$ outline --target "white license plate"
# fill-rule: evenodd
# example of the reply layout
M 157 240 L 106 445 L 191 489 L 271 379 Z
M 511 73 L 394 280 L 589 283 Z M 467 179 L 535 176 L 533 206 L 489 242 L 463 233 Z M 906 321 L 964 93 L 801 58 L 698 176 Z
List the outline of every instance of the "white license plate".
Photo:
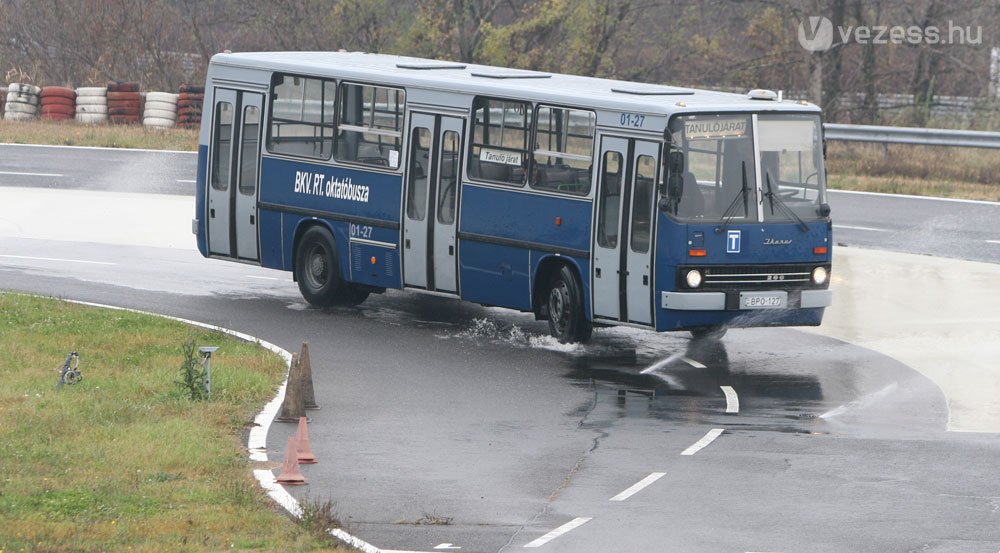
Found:
M 740 296 L 740 309 L 779 309 L 787 307 L 787 292 L 763 292 L 757 293 L 749 292 L 743 292 Z

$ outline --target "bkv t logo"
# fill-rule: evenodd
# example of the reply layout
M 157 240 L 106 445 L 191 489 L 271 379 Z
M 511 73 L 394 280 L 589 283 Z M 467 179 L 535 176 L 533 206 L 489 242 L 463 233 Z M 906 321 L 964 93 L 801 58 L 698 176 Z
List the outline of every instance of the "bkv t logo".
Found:
M 727 233 L 727 253 L 741 253 L 741 230 L 729 230 Z
M 828 18 L 819 16 L 810 16 L 807 21 L 800 22 L 798 29 L 798 38 L 800 45 L 808 51 L 813 52 L 829 50 L 832 46 L 834 35 L 832 22 Z

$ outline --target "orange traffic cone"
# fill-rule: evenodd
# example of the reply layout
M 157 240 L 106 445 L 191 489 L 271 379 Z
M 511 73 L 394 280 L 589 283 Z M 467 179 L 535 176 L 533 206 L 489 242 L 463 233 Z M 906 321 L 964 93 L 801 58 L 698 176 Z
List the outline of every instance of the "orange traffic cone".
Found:
M 290 363 L 285 395 L 280 411 L 275 420 L 279 422 L 297 422 L 299 417 L 305 415 L 305 408 L 303 403 L 301 369 L 301 365 L 298 354 L 293 354 L 291 363 Z
M 293 436 L 288 438 L 288 441 L 285 454 L 285 461 L 281 472 L 276 479 L 276 483 L 287 485 L 301 485 L 306 484 L 306 479 L 299 470 L 298 466 L 297 451 L 297 439 Z
M 296 434 L 297 448 L 297 459 L 299 464 L 312 464 L 317 463 L 317 459 L 311 450 L 307 421 L 307 417 L 299 417 L 299 421 Z

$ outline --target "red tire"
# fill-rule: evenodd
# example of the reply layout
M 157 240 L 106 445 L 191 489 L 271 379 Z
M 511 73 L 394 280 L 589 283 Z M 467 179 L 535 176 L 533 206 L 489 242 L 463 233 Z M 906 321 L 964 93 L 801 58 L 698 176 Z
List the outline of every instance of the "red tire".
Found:
M 117 101 L 113 102 L 108 102 L 108 109 L 125 109 L 136 113 L 137 115 L 140 110 L 140 105 L 138 101 Z
M 108 115 L 139 117 L 139 112 L 138 108 L 129 106 L 131 107 L 108 107 Z
M 62 98 L 75 99 L 76 95 L 75 90 L 67 87 L 53 86 L 46 86 L 48 87 L 43 87 L 40 94 L 41 98 L 59 97 Z
M 41 102 L 41 107 L 57 105 L 70 106 L 76 106 L 74 99 L 68 98 L 61 96 L 49 96 L 47 97 L 43 96 Z
M 43 116 L 48 115 L 64 115 L 75 116 L 75 110 L 72 106 L 58 105 L 53 105 L 51 106 L 42 106 L 41 113 Z
M 136 115 L 109 115 L 108 119 L 111 123 L 120 124 L 139 124 L 140 118 Z
M 137 92 L 131 92 L 117 91 L 113 92 L 109 91 L 106 98 L 110 101 L 115 100 L 126 100 L 137 101 L 141 99 L 141 95 Z
M 41 118 L 45 120 L 60 121 L 74 120 L 74 115 L 70 115 L 58 113 L 48 114 L 42 113 Z
M 179 94 L 178 100 L 201 100 L 205 97 L 203 93 L 193 93 L 183 92 Z
M 109 82 L 107 87 L 109 92 L 139 92 L 140 88 L 138 83 L 132 82 L 127 82 L 113 81 Z

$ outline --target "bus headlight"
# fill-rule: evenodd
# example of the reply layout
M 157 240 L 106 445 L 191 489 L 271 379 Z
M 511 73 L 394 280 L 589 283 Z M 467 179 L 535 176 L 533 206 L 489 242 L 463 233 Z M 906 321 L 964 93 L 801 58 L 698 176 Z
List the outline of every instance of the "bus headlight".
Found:
M 824 267 L 816 267 L 812 272 L 812 276 L 811 276 L 813 283 L 818 285 L 822 285 L 826 283 L 828 277 L 828 273 Z
M 687 272 L 685 277 L 686 283 L 689 288 L 697 288 L 701 285 L 702 281 L 702 276 L 699 270 L 693 269 Z

